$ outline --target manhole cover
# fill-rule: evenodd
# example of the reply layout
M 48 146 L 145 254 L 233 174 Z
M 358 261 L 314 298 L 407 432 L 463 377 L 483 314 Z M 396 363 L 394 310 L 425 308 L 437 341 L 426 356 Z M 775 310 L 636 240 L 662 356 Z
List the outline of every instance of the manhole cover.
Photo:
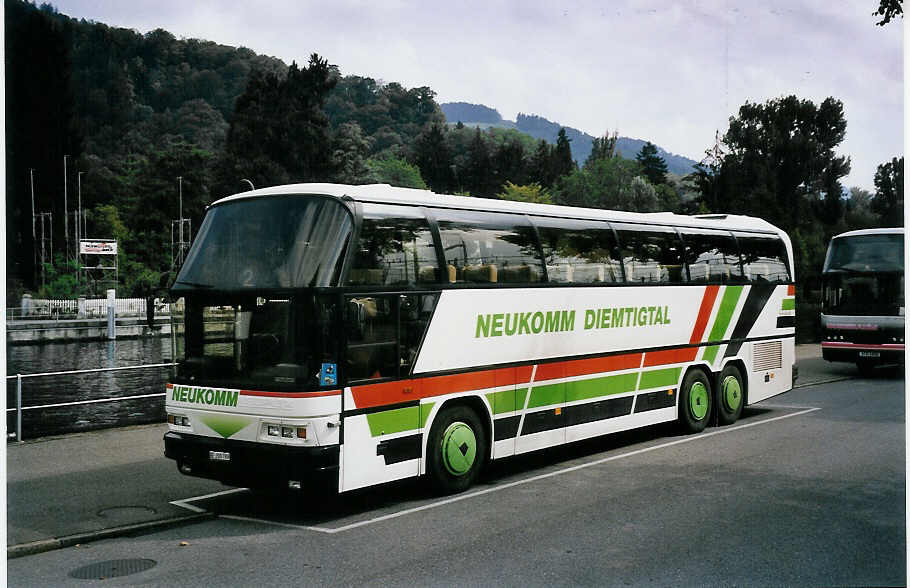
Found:
M 129 575 L 150 569 L 158 563 L 150 559 L 121 559 L 119 560 L 111 560 L 87 565 L 76 569 L 70 572 L 70 576 L 77 579 L 104 579 Z

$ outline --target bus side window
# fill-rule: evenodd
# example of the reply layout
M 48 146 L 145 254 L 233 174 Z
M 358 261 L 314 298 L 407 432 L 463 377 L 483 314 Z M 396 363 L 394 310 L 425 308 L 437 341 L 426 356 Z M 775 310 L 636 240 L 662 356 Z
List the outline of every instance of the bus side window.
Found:
M 745 277 L 749 282 L 772 283 L 786 283 L 790 281 L 790 276 L 786 261 L 787 257 L 784 244 L 777 236 L 746 233 L 735 233 L 740 250 Z
M 364 203 L 362 225 L 351 268 L 348 272 L 346 285 L 369 285 L 373 286 L 396 285 L 412 285 L 416 283 L 434 283 L 439 281 L 439 271 L 435 248 L 428 223 L 419 209 L 410 207 Z
M 622 270 L 615 253 L 616 244 L 614 234 L 607 223 L 598 221 L 580 221 L 569 219 L 562 219 L 535 217 L 534 222 L 538 228 L 547 269 L 548 281 L 552 283 L 613 283 L 622 281 Z
M 704 229 L 680 229 L 685 246 L 685 258 L 688 269 L 690 282 L 697 283 L 737 283 L 742 281 L 743 276 L 736 242 L 731 233 L 723 231 Z
M 382 296 L 357 296 L 347 297 L 345 301 L 345 325 L 347 337 L 346 378 L 351 381 L 398 377 L 398 362 L 396 357 L 397 337 L 397 295 L 384 295 Z
M 447 266 L 448 280 L 454 283 L 539 283 L 543 276 L 543 264 L 533 228 L 524 215 L 489 213 L 480 214 L 472 211 L 437 209 L 432 212 L 437 219 Z
M 611 223 L 617 231 L 621 253 L 627 281 L 634 283 L 683 283 L 683 267 L 682 244 L 674 229 L 650 225 L 644 226 L 621 223 Z
M 422 294 L 420 295 L 401 295 L 399 299 L 400 309 L 400 331 L 401 340 L 399 345 L 400 359 L 400 375 L 403 377 L 409 374 L 418 353 L 419 347 L 435 307 L 438 294 Z

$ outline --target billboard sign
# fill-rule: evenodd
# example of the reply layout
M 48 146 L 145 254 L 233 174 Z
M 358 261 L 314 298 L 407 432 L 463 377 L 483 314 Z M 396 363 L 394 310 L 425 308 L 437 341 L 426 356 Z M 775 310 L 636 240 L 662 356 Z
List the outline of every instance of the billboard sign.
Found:
M 117 255 L 117 241 L 113 240 L 90 240 L 84 239 L 79 242 L 80 254 L 85 255 Z

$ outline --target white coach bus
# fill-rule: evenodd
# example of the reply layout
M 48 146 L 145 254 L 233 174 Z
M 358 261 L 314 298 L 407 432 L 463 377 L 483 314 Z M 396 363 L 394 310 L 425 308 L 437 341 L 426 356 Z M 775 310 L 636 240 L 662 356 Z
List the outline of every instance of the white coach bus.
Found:
M 728 215 L 689 217 L 666 213 L 642 214 L 452 196 L 380 185 L 299 184 L 256 190 L 224 198 L 212 204 L 172 289 L 179 312 L 173 312 L 177 369 L 167 388 L 165 451 L 183 473 L 248 487 L 307 487 L 325 480 L 341 492 L 423 474 L 445 492 L 461 491 L 471 485 L 486 462 L 591 437 L 676 420 L 689 432 L 737 421 L 744 406 L 790 390 L 794 368 L 795 301 L 792 247 L 786 234 L 761 219 Z

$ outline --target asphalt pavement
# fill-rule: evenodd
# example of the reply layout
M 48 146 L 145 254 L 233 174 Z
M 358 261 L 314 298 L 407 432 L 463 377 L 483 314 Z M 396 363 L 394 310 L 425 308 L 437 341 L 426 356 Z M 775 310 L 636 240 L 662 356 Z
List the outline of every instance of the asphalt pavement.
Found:
M 185 476 L 178 473 L 173 462 L 163 457 L 163 436 L 167 429 L 165 423 L 121 428 L 32 440 L 20 444 L 12 443 L 7 446 L 7 557 L 12 558 L 122 535 L 137 534 L 176 525 L 184 525 L 216 516 L 208 512 L 194 513 L 171 503 L 176 499 L 217 493 L 229 489 L 217 482 Z M 820 345 L 799 345 L 797 349 L 798 387 L 852 378 L 857 376 L 855 365 L 829 363 L 821 360 Z

